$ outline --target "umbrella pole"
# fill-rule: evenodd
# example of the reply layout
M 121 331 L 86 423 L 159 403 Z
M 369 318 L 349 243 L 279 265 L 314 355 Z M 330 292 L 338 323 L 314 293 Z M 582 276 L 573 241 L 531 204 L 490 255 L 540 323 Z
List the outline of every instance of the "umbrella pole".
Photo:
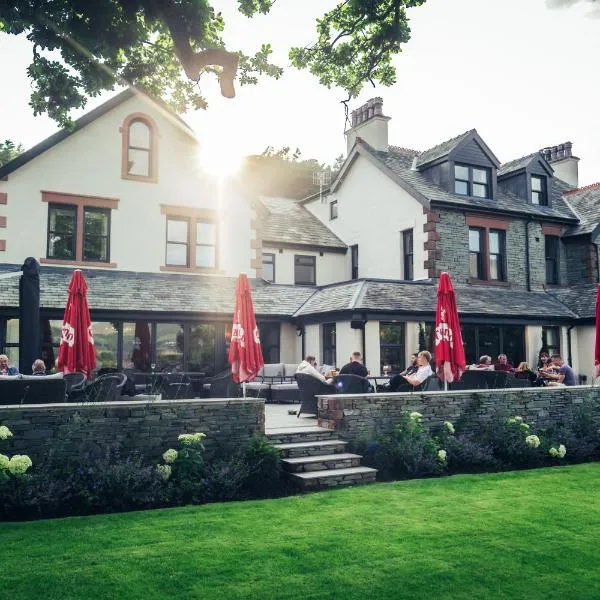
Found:
M 246 384 L 245 380 L 242 384 L 243 394 L 243 399 L 246 399 Z
M 448 391 L 448 383 L 446 379 L 444 382 L 444 391 Z

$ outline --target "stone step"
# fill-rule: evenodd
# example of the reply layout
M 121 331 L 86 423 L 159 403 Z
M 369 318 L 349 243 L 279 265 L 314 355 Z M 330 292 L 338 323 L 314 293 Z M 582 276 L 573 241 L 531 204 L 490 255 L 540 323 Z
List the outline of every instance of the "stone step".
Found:
M 271 444 L 287 444 L 291 443 L 329 440 L 334 437 L 334 432 L 329 429 L 316 426 L 310 427 L 295 427 L 276 429 L 270 429 L 266 431 L 266 436 Z
M 367 467 L 351 467 L 351 468 L 320 471 L 293 473 L 289 473 L 288 476 L 291 480 L 296 482 L 305 491 L 352 485 L 356 485 L 370 483 L 376 481 L 377 470 Z
M 337 439 L 328 440 L 305 442 L 301 442 L 282 444 L 271 444 L 279 450 L 282 458 L 292 458 L 317 456 L 344 452 L 347 442 Z
M 328 470 L 336 470 L 360 466 L 360 461 L 362 457 L 359 455 L 348 453 L 340 453 L 338 454 L 333 454 L 282 459 L 282 465 L 286 471 L 295 473 L 302 472 L 310 472 Z

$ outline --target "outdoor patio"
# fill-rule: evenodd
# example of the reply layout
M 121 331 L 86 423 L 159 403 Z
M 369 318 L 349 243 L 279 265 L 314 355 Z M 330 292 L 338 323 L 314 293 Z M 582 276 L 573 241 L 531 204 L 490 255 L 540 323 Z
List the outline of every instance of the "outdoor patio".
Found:
M 267 435 L 270 430 L 289 428 L 316 427 L 317 423 L 316 417 L 308 414 L 301 414 L 299 418 L 294 414 L 289 414 L 290 411 L 297 411 L 300 405 L 298 404 L 265 404 L 265 427 Z

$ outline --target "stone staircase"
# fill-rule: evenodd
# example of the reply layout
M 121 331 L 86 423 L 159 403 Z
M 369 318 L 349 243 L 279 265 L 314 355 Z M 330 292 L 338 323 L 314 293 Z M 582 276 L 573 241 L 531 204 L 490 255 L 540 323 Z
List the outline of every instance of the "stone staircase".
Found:
M 359 465 L 362 456 L 345 452 L 346 442 L 335 437 L 334 432 L 328 429 L 314 426 L 266 430 L 266 435 L 272 445 L 280 451 L 282 458 L 282 466 L 287 477 L 305 491 L 309 491 L 333 487 L 371 483 L 376 480 L 377 470 Z

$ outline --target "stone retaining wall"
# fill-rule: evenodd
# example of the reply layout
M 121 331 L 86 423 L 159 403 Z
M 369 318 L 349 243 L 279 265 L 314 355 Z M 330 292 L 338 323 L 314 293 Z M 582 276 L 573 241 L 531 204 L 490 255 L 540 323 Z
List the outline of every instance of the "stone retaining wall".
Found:
M 561 422 L 571 413 L 574 406 L 588 405 L 600 415 L 600 387 L 576 386 L 575 387 L 531 388 L 438 392 L 319 396 L 319 424 L 333 430 L 346 440 L 355 441 L 362 437 L 371 437 L 374 433 L 381 432 L 398 422 L 403 411 L 417 411 L 423 414 L 425 427 L 440 425 L 446 420 L 460 424 L 464 430 L 482 420 L 490 419 L 497 412 L 509 415 L 521 415 L 527 422 L 544 428 Z
M 126 401 L 86 404 L 6 405 L 0 407 L 0 424 L 8 426 L 15 436 L 11 439 L 1 443 L 0 452 L 4 454 L 28 454 L 35 462 L 46 450 L 47 442 L 71 437 L 74 442 L 60 451 L 77 453 L 84 443 L 99 450 L 118 441 L 126 454 L 137 450 L 150 460 L 156 460 L 168 447 L 176 447 L 178 434 L 188 432 L 204 432 L 208 438 L 204 441 L 208 454 L 218 446 L 241 447 L 255 434 L 265 432 L 264 399 L 239 399 L 217 400 L 187 399 L 189 400 Z

